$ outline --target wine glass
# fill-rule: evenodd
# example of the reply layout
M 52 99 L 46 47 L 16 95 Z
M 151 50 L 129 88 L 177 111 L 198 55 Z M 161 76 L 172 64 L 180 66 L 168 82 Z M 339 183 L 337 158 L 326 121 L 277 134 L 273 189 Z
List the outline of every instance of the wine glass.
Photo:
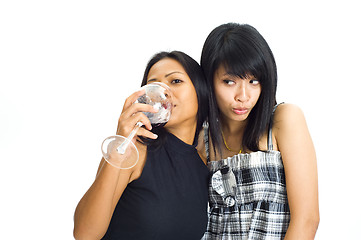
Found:
M 107 137 L 103 142 L 101 147 L 104 159 L 113 166 L 120 169 L 128 169 L 133 167 L 137 164 L 139 157 L 139 152 L 132 140 L 140 127 L 144 124 L 138 121 L 134 128 L 128 137 L 118 135 Z M 145 93 L 138 98 L 135 103 L 149 104 L 159 111 L 155 113 L 147 112 L 143 112 L 149 119 L 153 128 L 164 126 L 168 121 L 170 117 L 173 105 L 172 100 L 172 93 L 170 89 L 165 83 L 155 82 L 146 85 L 141 88 L 145 90 Z

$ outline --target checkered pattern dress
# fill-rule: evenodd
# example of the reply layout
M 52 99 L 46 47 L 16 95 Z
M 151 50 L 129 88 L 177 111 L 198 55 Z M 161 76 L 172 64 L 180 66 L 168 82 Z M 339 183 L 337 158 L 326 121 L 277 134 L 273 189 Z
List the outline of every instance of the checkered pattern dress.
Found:
M 232 239 L 283 239 L 287 230 L 290 219 L 290 214 L 286 190 L 285 176 L 283 164 L 280 152 L 273 150 L 272 137 L 272 127 L 270 123 L 268 142 L 268 151 L 261 151 L 243 154 L 239 154 L 222 160 L 209 162 L 208 165 L 212 175 L 209 185 L 209 199 L 210 209 L 207 230 L 202 240 L 214 239 L 219 240 Z M 208 136 L 206 136 L 206 145 L 208 145 Z

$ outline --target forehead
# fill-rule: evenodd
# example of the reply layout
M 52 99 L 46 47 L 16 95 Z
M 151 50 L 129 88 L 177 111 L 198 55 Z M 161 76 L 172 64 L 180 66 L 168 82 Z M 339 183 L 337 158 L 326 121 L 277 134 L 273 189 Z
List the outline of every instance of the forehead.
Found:
M 253 74 L 248 71 L 244 73 L 238 73 L 233 71 L 224 64 L 220 64 L 218 68 L 216 70 L 214 74 L 214 79 L 217 78 L 219 78 L 223 76 L 239 78 L 245 79 L 254 78 Z
M 217 69 L 216 69 L 214 74 L 215 76 L 218 75 L 223 75 L 227 74 L 226 68 L 225 68 L 224 64 L 220 64 Z
M 148 74 L 148 76 L 160 74 L 165 74 L 176 71 L 178 72 L 185 73 L 185 71 L 182 65 L 177 61 L 173 59 L 169 58 L 164 58 L 153 65 L 150 70 Z
M 249 79 L 253 79 L 258 78 L 249 71 L 236 72 L 231 69 L 224 64 L 220 64 L 219 66 L 214 73 L 213 80 L 217 79 L 215 78 L 227 77 L 234 78 Z

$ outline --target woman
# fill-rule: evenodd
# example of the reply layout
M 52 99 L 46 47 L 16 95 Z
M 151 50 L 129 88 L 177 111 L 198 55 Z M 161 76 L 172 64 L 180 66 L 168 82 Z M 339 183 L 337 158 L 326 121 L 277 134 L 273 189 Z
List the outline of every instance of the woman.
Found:
M 212 175 L 209 185 L 210 214 L 207 231 L 203 239 L 313 239 L 317 230 L 319 219 L 316 157 L 312 141 L 303 114 L 299 108 L 290 104 L 276 105 L 277 72 L 274 57 L 266 41 L 256 29 L 248 25 L 229 23 L 215 28 L 206 39 L 201 56 L 201 64 L 210 88 L 210 106 L 209 125 L 205 129 L 204 139 L 200 139 L 199 151 L 210 161 L 208 165 Z
M 207 113 L 207 95 L 204 76 L 201 69 L 197 62 L 182 52 L 175 51 L 170 53 L 164 52 L 157 54 L 149 61 L 144 74 L 142 85 L 153 82 L 161 82 L 167 84 L 174 94 L 172 115 L 167 124 L 162 128 L 152 130 L 149 120 L 142 112 L 155 112 L 152 107 L 144 104 L 134 103 L 141 93 L 137 92 L 128 97 L 124 104 L 123 110 L 119 120 L 117 134 L 127 136 L 139 120 L 146 126 L 140 129 L 136 134 L 144 140 L 138 140 L 135 144 L 139 151 L 139 160 L 136 166 L 128 170 L 122 170 L 115 168 L 108 164 L 102 159 L 95 181 L 79 203 L 75 212 L 74 223 L 74 235 L 76 239 L 200 239 L 206 230 L 207 220 L 207 189 L 209 172 L 205 164 L 199 156 L 194 145 Z

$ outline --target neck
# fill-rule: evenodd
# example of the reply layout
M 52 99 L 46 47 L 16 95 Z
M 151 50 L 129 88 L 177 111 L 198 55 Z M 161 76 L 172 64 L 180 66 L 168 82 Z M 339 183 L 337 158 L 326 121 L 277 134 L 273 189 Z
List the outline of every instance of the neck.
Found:
M 234 154 L 234 152 L 240 153 L 240 150 L 244 151 L 244 149 L 242 149 L 242 143 L 245 127 L 247 123 L 246 121 L 232 121 L 228 119 L 222 119 L 221 124 L 222 128 L 222 132 L 224 144 L 224 146 L 226 149 Z
M 168 132 L 172 133 L 175 136 L 187 144 L 192 145 L 194 140 L 196 128 L 196 121 L 195 123 L 189 124 L 186 126 L 182 125 L 182 127 L 170 127 L 166 128 Z
M 221 121 L 222 130 L 224 135 L 229 136 L 235 136 L 233 135 L 243 136 L 244 130 L 246 126 L 247 122 L 248 121 L 234 121 L 222 118 Z

